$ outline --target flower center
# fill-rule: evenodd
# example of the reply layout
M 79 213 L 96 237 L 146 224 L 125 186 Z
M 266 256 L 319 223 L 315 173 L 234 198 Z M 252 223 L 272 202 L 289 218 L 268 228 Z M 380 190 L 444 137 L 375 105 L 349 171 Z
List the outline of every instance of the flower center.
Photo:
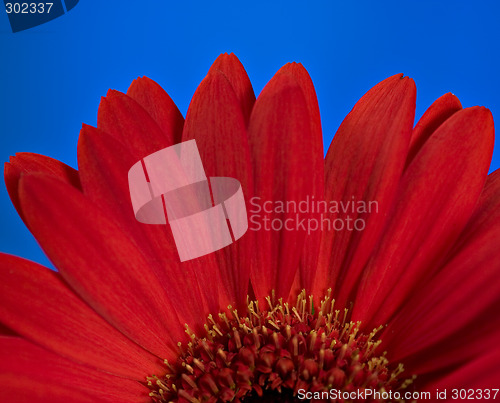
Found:
M 204 338 L 194 335 L 186 325 L 191 340 L 184 349 L 179 342 L 182 352 L 175 362 L 166 362 L 166 375 L 147 377 L 151 399 L 156 403 L 176 401 L 196 403 L 200 402 L 259 401 L 292 402 L 309 392 L 328 392 L 333 389 L 340 393 L 368 389 L 382 392 L 406 388 L 412 381 L 398 379 L 403 370 L 402 363 L 392 369 L 384 354 L 378 356 L 373 353 L 381 341 L 376 338 L 382 326 L 367 334 L 359 330 L 360 322 L 348 321 L 349 311 L 335 309 L 330 289 L 318 308 L 314 307 L 312 296 L 307 298 L 304 291 L 299 294 L 294 306 L 268 297 L 265 309 L 261 309 L 257 301 L 248 301 L 246 314 L 242 315 L 230 307 L 216 317 L 209 315 Z

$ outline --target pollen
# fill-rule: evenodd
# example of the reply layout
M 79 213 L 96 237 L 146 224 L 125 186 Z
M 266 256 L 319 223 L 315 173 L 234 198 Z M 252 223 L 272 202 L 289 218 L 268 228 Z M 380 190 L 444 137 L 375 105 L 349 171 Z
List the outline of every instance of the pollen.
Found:
M 384 354 L 377 355 L 376 351 L 381 341 L 377 337 L 383 327 L 376 328 L 369 333 L 360 332 L 361 323 L 349 321 L 349 309 L 339 310 L 335 308 L 335 302 L 329 290 L 317 308 L 313 305 L 313 297 L 301 291 L 294 304 L 274 300 L 274 295 L 265 299 L 265 307 L 260 307 L 258 301 L 247 301 L 247 308 L 244 314 L 229 306 L 227 311 L 216 316 L 209 315 L 203 336 L 196 336 L 186 324 L 186 331 L 192 340 L 186 345 L 179 344 L 180 354 L 174 363 L 165 360 L 165 374 L 158 376 L 154 375 L 147 378 L 147 384 L 152 401 L 156 403 L 177 402 L 239 402 L 262 401 L 266 396 L 275 401 L 297 401 L 298 392 L 351 391 L 367 389 L 382 391 L 405 389 L 411 384 L 411 380 L 400 378 L 405 368 L 400 364 L 392 368 Z M 285 400 L 274 397 L 279 395 L 288 396 Z

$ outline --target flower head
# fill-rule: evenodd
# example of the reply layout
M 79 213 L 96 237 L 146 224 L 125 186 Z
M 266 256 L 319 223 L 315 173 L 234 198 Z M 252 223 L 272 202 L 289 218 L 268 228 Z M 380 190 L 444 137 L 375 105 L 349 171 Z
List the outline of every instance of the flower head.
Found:
M 58 271 L 10 255 L 0 255 L 0 376 L 2 395 L 15 402 L 141 402 L 294 401 L 302 398 L 347 401 L 346 395 L 320 395 L 369 391 L 364 401 L 415 400 L 411 392 L 434 392 L 439 388 L 495 388 L 499 381 L 498 314 L 499 292 L 500 174 L 487 175 L 493 148 L 494 131 L 491 113 L 483 107 L 463 108 L 455 95 L 447 94 L 436 100 L 413 128 L 416 92 L 412 79 L 398 75 L 387 78 L 365 94 L 341 124 L 324 159 L 320 115 L 312 80 L 300 64 L 290 63 L 279 70 L 256 99 L 245 69 L 234 55 L 223 54 L 215 62 L 193 96 L 185 120 L 163 88 L 146 77 L 136 79 L 125 94 L 112 90 L 100 101 L 97 128 L 83 125 L 78 145 L 78 171 L 48 157 L 27 153 L 16 154 L 5 166 L 5 181 L 14 206 Z M 250 218 L 250 229 L 240 240 L 217 252 L 181 263 L 168 225 L 144 225 L 135 220 L 128 191 L 127 172 L 134 163 L 157 150 L 191 139 L 196 140 L 208 176 L 232 176 L 241 182 Z

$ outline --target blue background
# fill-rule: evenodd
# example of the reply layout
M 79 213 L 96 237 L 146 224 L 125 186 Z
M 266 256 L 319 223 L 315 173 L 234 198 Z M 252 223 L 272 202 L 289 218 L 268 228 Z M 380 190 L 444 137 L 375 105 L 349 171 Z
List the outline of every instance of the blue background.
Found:
M 125 91 L 133 79 L 146 74 L 164 87 L 185 115 L 192 94 L 215 58 L 222 52 L 234 52 L 243 63 L 258 94 L 277 69 L 289 61 L 300 61 L 308 70 L 316 86 L 321 112 L 326 150 L 340 123 L 360 96 L 376 83 L 390 75 L 401 72 L 415 79 L 418 88 L 417 119 L 434 99 L 449 91 L 455 93 L 465 106 L 484 105 L 490 108 L 498 125 L 500 121 L 499 75 L 500 3 L 496 0 L 477 2 L 467 1 L 319 1 L 314 3 L 305 1 L 225 2 L 182 2 L 162 0 L 129 1 L 119 0 L 81 0 L 75 8 L 61 17 L 38 27 L 12 34 L 5 11 L 0 11 L 0 95 L 0 159 L 3 163 L 16 152 L 29 151 L 48 155 L 76 167 L 76 144 L 82 122 L 95 125 L 99 101 L 109 88 Z M 0 250 L 49 264 L 33 238 L 19 219 L 2 184 L 0 188 Z M 491 169 L 500 167 L 500 147 L 496 147 Z

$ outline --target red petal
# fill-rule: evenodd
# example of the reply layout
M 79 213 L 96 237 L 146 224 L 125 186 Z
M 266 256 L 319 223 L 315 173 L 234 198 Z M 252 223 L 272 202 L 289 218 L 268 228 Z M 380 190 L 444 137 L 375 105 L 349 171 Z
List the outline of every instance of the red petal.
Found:
M 253 188 L 252 168 L 247 133 L 243 115 L 237 98 L 232 86 L 224 74 L 217 70 L 212 70 L 200 84 L 194 95 L 187 113 L 183 136 L 184 141 L 195 139 L 208 177 L 216 176 L 237 178 L 241 183 L 244 195 L 248 201 L 252 196 Z M 220 267 L 220 280 L 217 281 L 216 273 L 212 273 L 212 278 L 216 281 L 215 288 L 220 281 L 222 298 L 221 305 L 233 304 L 244 305 L 248 294 L 248 285 L 251 256 L 253 252 L 253 237 L 247 233 L 241 240 L 215 253 Z
M 148 113 L 148 112 L 129 96 L 114 90 L 110 90 L 107 95 L 101 99 L 98 114 L 98 128 L 106 132 L 120 141 L 128 148 L 130 153 L 135 157 L 136 161 L 152 153 L 172 145 L 172 136 L 163 132 L 158 125 Z
M 498 280 L 500 265 L 498 246 L 500 242 L 500 169 L 489 176 L 475 212 L 456 247 L 454 257 L 430 281 L 419 288 L 387 329 L 388 341 L 393 351 L 391 356 L 398 360 L 422 350 L 446 338 L 460 338 L 455 334 L 463 334 L 459 329 L 472 328 L 469 323 L 490 307 L 498 306 L 500 287 Z M 397 340 L 389 336 L 398 334 Z M 485 321 L 492 320 L 486 317 Z
M 122 376 L 143 380 L 145 373 L 152 373 L 161 370 L 158 359 L 129 340 L 106 322 L 67 287 L 59 274 L 35 263 L 9 255 L 0 254 L 0 320 L 21 335 L 64 357 L 93 366 L 102 370 Z
M 154 81 L 146 77 L 141 77 L 133 81 L 128 90 L 127 94 L 145 109 L 163 131 L 168 142 L 175 145 L 181 141 L 182 131 L 184 119 L 177 107 L 170 97 L 163 89 L 163 88 Z
M 117 377 L 101 372 L 95 371 L 74 363 L 49 352 L 25 340 L 18 338 L 0 336 L 0 382 L 2 390 L 2 400 L 6 402 L 25 403 L 84 403 L 145 402 L 150 401 L 148 390 L 137 382 Z
M 14 156 L 10 157 L 10 161 L 4 165 L 4 176 L 7 189 L 12 202 L 21 218 L 24 220 L 20 205 L 18 191 L 19 179 L 23 173 L 43 173 L 52 176 L 72 185 L 77 189 L 81 189 L 78 173 L 76 170 L 57 160 L 38 154 L 23 152 L 25 153 L 18 153 Z
M 77 293 L 110 323 L 146 349 L 161 357 L 168 357 L 172 352 L 172 339 L 177 342 L 182 336 L 181 325 L 156 276 L 150 268 L 152 262 L 148 261 L 136 244 L 100 209 L 82 194 L 62 182 L 42 176 L 29 175 L 21 177 L 20 192 L 21 203 L 29 225 L 41 246 L 65 279 Z
M 298 203 L 310 199 L 316 188 L 313 179 L 315 175 L 313 170 L 316 165 L 315 161 L 318 157 L 316 143 L 312 132 L 307 102 L 300 86 L 290 74 L 276 74 L 266 86 L 257 100 L 251 115 L 249 130 L 250 145 L 254 167 L 255 194 L 258 198 L 253 203 L 261 208 L 263 203 L 281 201 Z M 257 297 L 266 297 L 273 288 L 277 291 L 278 296 L 287 298 L 298 269 L 308 228 L 299 227 L 300 223 L 306 223 L 311 213 L 277 212 L 258 211 L 258 207 L 252 206 L 249 214 L 261 227 L 260 231 L 252 222 L 249 230 L 256 230 L 257 241 L 256 258 L 251 275 L 252 284 Z M 277 225 L 288 225 L 289 229 L 267 230 L 263 226 L 273 222 Z
M 335 295 L 340 306 L 345 305 L 354 297 L 353 293 L 359 281 L 362 270 L 380 235 L 387 218 L 387 213 L 396 194 L 397 186 L 403 170 L 414 118 L 416 91 L 414 81 L 401 75 L 395 75 L 379 83 L 364 95 L 345 119 L 335 135 L 326 157 L 326 176 L 325 191 L 329 209 L 338 207 L 339 213 L 324 214 L 332 230 L 324 230 L 321 248 L 316 294 L 321 294 L 327 288 L 336 286 Z M 357 231 L 353 227 L 355 220 L 360 220 L 357 227 L 365 226 L 364 230 Z M 367 212 L 358 212 L 358 205 L 365 205 Z
M 407 166 L 409 165 L 415 156 L 435 130 L 452 115 L 456 112 L 462 109 L 462 105 L 457 97 L 451 93 L 447 93 L 436 100 L 425 112 L 415 127 L 413 131 L 410 143 L 410 148 L 407 160 Z
M 310 180 L 313 187 L 312 195 L 315 200 L 324 200 L 324 157 L 320 112 L 316 94 L 312 80 L 304 67 L 299 63 L 288 63 L 279 70 L 277 74 L 290 74 L 297 82 L 301 88 L 305 98 L 309 115 L 311 127 L 311 137 L 312 157 L 309 162 L 311 175 Z M 306 238 L 300 264 L 300 289 L 305 289 L 310 292 L 312 290 L 318 259 L 321 237 L 321 230 L 310 232 Z M 311 219 L 320 222 L 322 217 L 320 213 L 311 213 Z
M 201 269 L 206 271 L 215 269 L 208 265 L 203 268 L 191 262 L 180 263 L 170 227 L 166 225 L 148 225 L 140 223 L 135 218 L 130 200 L 130 194 L 127 173 L 131 166 L 137 162 L 123 144 L 100 130 L 89 126 L 84 126 L 80 134 L 78 149 L 78 159 L 82 184 L 85 196 L 98 205 L 115 223 L 119 225 L 122 232 L 135 242 L 143 254 L 149 257 L 150 268 L 158 277 L 159 283 L 171 302 L 175 312 L 187 323 L 205 322 L 203 314 L 208 310 L 203 305 L 203 299 L 199 299 L 200 291 L 197 279 Z M 202 287 L 208 287 L 211 283 L 205 282 Z M 213 287 L 217 288 L 217 283 L 214 279 Z M 184 290 L 192 290 L 186 294 Z
M 415 287 L 418 281 L 439 268 L 439 264 L 457 239 L 472 214 L 485 180 L 492 154 L 494 135 L 492 115 L 486 108 L 474 107 L 457 112 L 436 130 L 417 155 L 406 171 L 398 189 L 398 198 L 383 236 L 365 271 L 364 277 L 358 293 L 353 315 L 356 320 L 366 320 L 373 324 L 387 323 L 390 316 L 396 312 L 402 302 Z
M 224 53 L 219 56 L 212 65 L 209 71 L 209 73 L 220 71 L 228 80 L 232 86 L 241 108 L 246 125 L 248 125 L 251 112 L 255 102 L 255 95 L 249 78 L 243 66 L 236 56 L 232 53 L 230 54 Z

